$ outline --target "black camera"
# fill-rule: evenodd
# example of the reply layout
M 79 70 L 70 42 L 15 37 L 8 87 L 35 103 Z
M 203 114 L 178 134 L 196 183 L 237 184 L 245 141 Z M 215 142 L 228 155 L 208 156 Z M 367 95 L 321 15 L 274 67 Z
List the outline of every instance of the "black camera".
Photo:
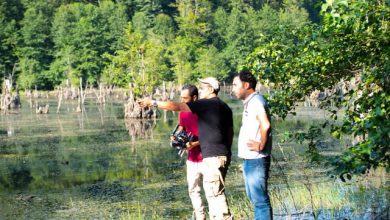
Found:
M 187 133 L 185 130 L 177 131 L 179 125 L 177 125 L 172 133 L 172 135 L 174 138 L 175 139 L 171 141 L 171 146 L 179 150 L 179 153 L 177 153 L 181 156 L 183 155 L 186 149 L 186 145 L 189 141 L 190 142 L 194 141 L 194 137 L 191 133 Z

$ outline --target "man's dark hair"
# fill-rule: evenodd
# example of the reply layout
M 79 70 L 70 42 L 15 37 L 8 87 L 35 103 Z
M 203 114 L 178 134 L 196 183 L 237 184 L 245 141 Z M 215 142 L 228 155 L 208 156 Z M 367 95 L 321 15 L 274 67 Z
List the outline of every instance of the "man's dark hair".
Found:
M 255 89 L 256 87 L 257 81 L 255 77 L 250 71 L 246 70 L 243 70 L 235 74 L 235 77 L 239 77 L 240 81 L 244 82 L 248 82 L 250 87 L 251 88 Z
M 186 90 L 187 89 L 189 91 L 189 95 L 192 97 L 196 95 L 198 98 L 198 91 L 197 87 L 191 84 L 187 84 L 183 86 L 182 89 L 182 90 Z

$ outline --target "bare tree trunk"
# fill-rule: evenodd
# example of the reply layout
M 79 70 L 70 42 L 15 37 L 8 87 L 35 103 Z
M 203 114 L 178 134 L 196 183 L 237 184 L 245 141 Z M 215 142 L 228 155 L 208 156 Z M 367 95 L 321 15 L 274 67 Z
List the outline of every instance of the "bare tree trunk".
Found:
M 30 108 L 34 108 L 33 107 L 32 97 L 31 90 L 29 90 L 29 96 L 28 94 L 29 99 L 29 102 Z
M 77 114 L 78 113 L 82 112 L 81 105 L 81 97 L 80 93 L 81 93 L 79 88 L 78 92 L 79 90 L 78 101 L 78 105 L 76 109 Z
M 105 95 L 104 88 L 101 83 L 100 85 L 99 83 L 99 102 L 100 104 L 104 104 L 105 102 Z
M 142 79 L 145 85 L 145 70 L 144 55 L 144 51 L 142 51 L 144 50 L 140 51 L 141 61 L 141 69 Z
M 61 105 L 63 97 L 63 93 L 62 86 L 59 91 L 58 98 L 58 102 L 57 111 L 55 112 L 59 113 L 59 112 Z
M 84 98 L 83 92 L 82 79 L 80 76 L 80 96 L 81 98 L 80 99 L 82 107 L 84 104 L 85 96 Z

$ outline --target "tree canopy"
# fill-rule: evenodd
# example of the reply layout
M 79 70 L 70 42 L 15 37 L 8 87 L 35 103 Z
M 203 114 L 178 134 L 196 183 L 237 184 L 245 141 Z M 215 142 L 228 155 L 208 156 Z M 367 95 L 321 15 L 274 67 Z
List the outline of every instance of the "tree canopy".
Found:
M 150 86 L 153 87 L 165 80 L 175 79 L 180 84 L 193 81 L 200 76 L 211 75 L 223 80 L 229 80 L 232 75 L 245 60 L 255 47 L 260 46 L 259 38 L 263 35 L 273 34 L 273 28 L 281 24 L 293 22 L 293 27 L 310 21 L 305 8 L 315 11 L 315 7 L 308 1 L 297 0 L 284 2 L 280 0 L 266 1 L 254 1 L 232 0 L 227 1 L 205 0 L 190 1 L 186 0 L 160 0 L 156 1 L 144 0 L 92 1 L 62 0 L 46 1 L 42 0 L 26 1 L 1 0 L 0 8 L 1 18 L 1 75 L 7 78 L 13 71 L 16 84 L 23 89 L 52 89 L 69 79 L 76 86 L 81 77 L 85 83 L 95 86 L 100 83 L 113 83 L 119 86 L 139 82 L 137 78 L 129 77 L 132 73 L 122 68 L 121 72 L 108 77 L 110 71 L 116 69 L 115 64 L 121 56 L 136 45 L 130 46 L 132 35 L 140 35 L 141 41 L 148 45 L 154 44 L 159 52 L 148 50 L 148 56 L 156 56 L 150 62 L 161 66 L 160 70 L 156 67 L 144 68 L 145 79 L 155 79 Z M 154 76 L 158 71 L 163 71 Z
M 254 52 L 248 57 L 247 67 L 253 70 L 263 82 L 271 86 L 275 91 L 273 95 L 269 97 L 274 114 L 284 118 L 289 113 L 293 111 L 297 103 L 315 91 L 327 91 L 326 96 L 320 106 L 332 112 L 332 118 L 322 127 L 331 126 L 332 135 L 338 138 L 342 135 L 349 135 L 358 140 L 356 144 L 346 149 L 345 153 L 335 159 L 334 163 L 341 174 L 349 172 L 354 173 L 364 173 L 373 167 L 383 166 L 389 168 L 390 156 L 389 151 L 390 135 L 390 122 L 389 118 L 390 106 L 390 46 L 390 19 L 390 7 L 385 1 L 364 1 L 327 0 L 322 6 L 323 21 L 320 25 L 314 24 L 309 24 L 299 29 L 283 26 L 283 30 L 276 35 L 263 37 L 261 46 L 256 48 Z M 335 122 L 342 111 L 341 125 Z

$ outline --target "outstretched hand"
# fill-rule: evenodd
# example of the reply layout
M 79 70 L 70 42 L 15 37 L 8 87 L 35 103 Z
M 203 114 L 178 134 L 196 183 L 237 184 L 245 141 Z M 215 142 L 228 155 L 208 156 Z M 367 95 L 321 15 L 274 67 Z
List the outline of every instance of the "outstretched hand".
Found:
M 148 98 L 145 98 L 137 100 L 137 102 L 140 106 L 144 108 L 146 107 L 150 107 L 152 104 L 152 99 Z

